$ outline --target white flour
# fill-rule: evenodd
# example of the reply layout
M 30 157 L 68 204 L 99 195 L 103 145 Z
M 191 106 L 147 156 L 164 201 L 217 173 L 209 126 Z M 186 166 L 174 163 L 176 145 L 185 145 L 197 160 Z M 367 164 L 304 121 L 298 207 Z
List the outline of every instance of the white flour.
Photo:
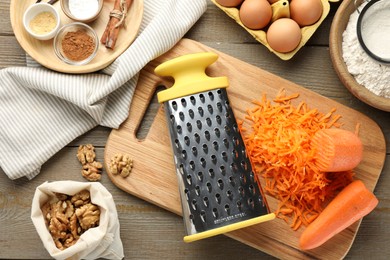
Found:
M 351 14 L 347 27 L 343 34 L 343 40 L 342 45 L 343 57 L 349 72 L 353 75 L 357 82 L 365 87 L 376 95 L 390 98 L 390 65 L 386 66 L 377 62 L 368 56 L 360 45 L 358 40 L 356 31 L 358 16 L 360 14 L 356 11 Z M 389 45 L 390 39 L 390 35 L 382 35 L 382 41 Z M 390 1 L 387 1 L 386 8 L 389 8 Z M 364 3 L 359 9 L 360 9 L 367 3 Z

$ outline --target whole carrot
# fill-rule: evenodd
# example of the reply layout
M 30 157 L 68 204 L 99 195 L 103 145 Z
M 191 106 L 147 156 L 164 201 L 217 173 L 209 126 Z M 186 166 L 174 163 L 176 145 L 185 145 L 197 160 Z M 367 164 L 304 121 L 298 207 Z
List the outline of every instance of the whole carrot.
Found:
M 315 163 L 320 171 L 329 172 L 335 172 L 352 170 L 354 168 L 359 164 L 362 159 L 363 153 L 363 146 L 359 137 L 354 133 L 347 130 L 332 128 L 330 129 L 321 129 L 312 137 L 311 143 L 316 152 L 315 157 Z
M 352 224 L 356 221 L 370 213 L 378 204 L 378 200 L 373 193 L 368 190 L 362 181 L 358 180 L 355 180 L 343 189 L 328 205 L 312 223 L 305 229 L 300 238 L 300 246 L 303 250 L 307 250 L 315 248 L 319 246 Z

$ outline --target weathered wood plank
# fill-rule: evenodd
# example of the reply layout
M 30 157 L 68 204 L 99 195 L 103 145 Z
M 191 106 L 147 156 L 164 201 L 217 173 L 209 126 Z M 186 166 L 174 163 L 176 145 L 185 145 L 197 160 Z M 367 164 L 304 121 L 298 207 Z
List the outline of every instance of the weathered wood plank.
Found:
M 390 147 L 390 122 L 388 113 L 372 108 L 353 97 L 339 81 L 333 69 L 330 59 L 328 45 L 328 37 L 333 15 L 339 4 L 331 2 L 331 13 L 309 41 L 291 61 L 282 61 L 255 40 L 237 24 L 208 0 L 208 10 L 185 36 L 285 78 L 366 114 L 378 123 L 385 135 L 387 147 Z M 125 250 L 126 259 L 245 259 L 253 258 L 272 259 L 270 256 L 225 236 L 220 236 L 190 244 L 183 243 L 184 227 L 180 217 L 121 191 L 112 184 L 104 172 L 102 183 L 112 194 L 117 206 L 121 228 L 121 235 Z M 66 180 L 86 181 L 80 175 L 80 165 L 76 158 L 77 147 L 81 144 L 91 143 L 96 146 L 98 159 L 103 161 L 104 146 L 111 129 L 103 127 L 97 127 L 84 135 L 76 139 L 47 162 L 38 176 L 30 181 L 23 179 L 12 181 L 0 170 L 0 259 L 46 259 L 50 257 L 42 245 L 30 219 L 31 199 L 36 187 L 45 181 Z M 347 259 L 386 259 L 390 253 L 388 245 L 390 241 L 390 230 L 386 227 L 390 225 L 389 213 L 390 209 L 390 175 L 390 149 L 387 148 L 386 163 L 375 190 L 380 202 L 375 211 L 364 219 Z M 13 34 L 9 16 L 9 1 L 0 1 L 0 68 L 25 65 L 25 54 Z M 145 120 L 149 122 L 153 119 L 153 115 L 149 113 Z M 147 129 L 141 128 L 141 136 L 146 134 Z M 155 102 L 154 107 L 159 106 Z
M 101 183 L 112 193 L 118 211 L 121 228 L 121 235 L 125 248 L 126 259 L 178 259 L 184 256 L 190 259 L 240 259 L 254 257 L 263 259 L 272 259 L 263 253 L 224 236 L 220 236 L 189 244 L 182 243 L 184 232 L 182 219 L 174 214 L 147 203 L 118 189 L 110 181 L 104 172 Z M 0 244 L 2 248 L 0 255 L 2 259 L 21 258 L 26 259 L 49 258 L 30 220 L 30 211 L 31 199 L 37 186 L 46 181 L 64 180 L 69 179 L 79 181 L 85 181 L 79 172 L 81 167 L 75 156 L 78 148 L 73 147 L 63 149 L 44 165 L 40 174 L 32 180 L 21 179 L 14 181 L 9 180 L 0 170 Z M 377 209 L 370 215 L 365 218 L 358 233 L 357 238 L 347 259 L 363 259 L 375 256 L 375 259 L 383 259 L 390 237 L 390 230 L 382 227 L 390 226 L 390 220 L 387 216 L 390 208 L 390 191 L 387 184 L 390 183 L 390 176 L 383 173 L 374 193 L 379 195 L 380 203 Z M 97 159 L 102 161 L 104 148 L 97 148 Z M 390 172 L 390 156 L 387 156 L 387 162 L 383 172 Z M 372 249 L 373 244 L 378 249 L 376 256 Z M 18 246 L 23 244 L 23 250 Z
M 13 32 L 10 20 L 10 14 L 9 9 L 10 5 L 10 1 L 1 1 L 0 4 L 0 35 L 9 35 L 13 34 Z
M 22 49 L 14 36 L 0 36 L 1 47 L 0 50 L 0 69 L 12 66 L 25 66 L 26 64 L 26 56 L 24 50 Z
M 189 34 L 191 38 L 195 38 L 199 41 L 213 41 L 220 42 L 243 43 L 257 43 L 257 41 L 243 29 L 232 19 L 229 17 L 222 11 L 218 8 L 210 1 L 208 1 L 208 8 L 206 12 L 197 23 L 195 27 L 190 30 Z M 328 16 L 314 34 L 307 44 L 308 45 L 328 45 L 328 36 L 332 18 L 339 4 L 337 3 L 331 3 L 331 10 Z M 0 11 L 2 15 L 0 17 L 0 35 L 11 35 L 13 32 L 11 24 L 9 11 L 10 1 L 2 1 L 0 4 Z M 204 28 L 208 28 L 206 33 Z
M 248 259 L 252 257 L 264 259 L 272 259 L 266 254 L 224 236 L 220 236 L 189 244 L 182 243 L 184 232 L 183 222 L 181 217 L 145 202 L 120 190 L 113 185 L 104 172 L 101 183 L 112 193 L 118 211 L 121 228 L 121 237 L 125 247 L 125 253 L 126 259 L 179 259 L 183 257 L 190 259 Z M 77 147 L 70 147 L 62 150 L 44 165 L 40 174 L 32 180 L 21 179 L 14 181 L 9 180 L 0 170 L 0 244 L 2 248 L 0 255 L 2 259 L 13 259 L 17 258 L 26 259 L 44 259 L 49 257 L 40 240 L 30 219 L 30 212 L 31 200 L 36 187 L 46 181 L 67 180 L 85 181 L 80 173 L 81 166 L 76 157 Z M 390 208 L 390 191 L 387 184 L 390 183 L 390 175 L 383 174 L 375 190 L 379 197 L 380 203 L 373 213 L 364 219 L 352 249 L 348 255 L 347 259 L 365 259 L 375 256 L 375 259 L 384 259 L 384 254 L 390 239 L 390 230 L 382 227 L 390 226 L 390 220 L 387 216 Z M 97 160 L 103 160 L 104 148 L 97 148 Z M 383 172 L 390 172 L 390 156 L 387 156 L 387 162 Z M 377 255 L 372 250 L 374 244 L 376 249 Z M 20 250 L 20 245 L 23 245 L 23 250 Z

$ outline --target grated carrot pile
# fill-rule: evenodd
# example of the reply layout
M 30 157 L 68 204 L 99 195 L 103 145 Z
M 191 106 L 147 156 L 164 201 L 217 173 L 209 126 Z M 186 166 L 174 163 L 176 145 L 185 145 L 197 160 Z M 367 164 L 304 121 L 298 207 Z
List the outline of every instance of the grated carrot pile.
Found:
M 299 97 L 299 93 L 288 96 L 283 88 L 272 102 L 264 94 L 261 101 L 254 101 L 255 108 L 247 111 L 246 117 L 251 126 L 251 131 L 244 128 L 243 122 L 240 123 L 240 128 L 243 133 L 244 141 L 259 181 L 263 183 L 263 188 L 269 194 L 279 200 L 279 204 L 275 214 L 289 223 L 292 229 L 297 230 L 302 224 L 306 226 L 314 220 L 323 209 L 326 203 L 337 194 L 339 190 L 352 182 L 353 172 L 335 173 L 326 173 L 318 171 L 314 164 L 314 151 L 311 147 L 310 142 L 311 137 L 320 129 L 335 127 L 340 127 L 338 121 L 341 116 L 335 114 L 335 108 L 326 114 L 321 113 L 316 109 L 310 109 L 304 101 L 294 107 L 290 101 Z M 259 176 L 264 177 L 261 181 Z

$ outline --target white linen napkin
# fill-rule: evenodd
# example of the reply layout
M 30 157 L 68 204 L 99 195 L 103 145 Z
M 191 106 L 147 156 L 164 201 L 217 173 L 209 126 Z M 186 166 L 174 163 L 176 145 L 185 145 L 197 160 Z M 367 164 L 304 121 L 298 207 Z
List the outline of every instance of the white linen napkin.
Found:
M 16 67 L 6 68 L 0 71 L 0 166 L 10 179 L 15 179 L 25 176 L 30 179 L 38 174 L 42 165 L 52 156 L 77 137 L 85 133 L 98 125 L 116 128 L 127 118 L 130 104 L 138 79 L 138 72 L 150 61 L 172 48 L 194 24 L 206 10 L 207 6 L 206 0 L 144 0 L 144 13 L 139 35 L 129 48 L 112 64 L 100 72 L 81 75 L 60 74 L 42 67 Z
M 123 259 L 124 255 L 122 242 L 120 236 L 120 225 L 114 200 L 112 196 L 106 188 L 98 182 L 90 183 L 86 182 L 66 181 L 58 181 L 54 182 L 45 182 L 36 188 L 32 202 L 31 211 L 31 219 L 44 246 L 52 257 L 56 259 L 96 259 L 101 258 L 118 260 Z M 63 250 L 58 249 L 55 244 L 46 224 L 41 208 L 44 204 L 54 198 L 56 193 L 66 194 L 72 196 L 83 190 L 88 190 L 90 193 L 91 202 L 100 207 L 100 216 L 99 225 L 84 232 L 79 238 L 77 243 Z

